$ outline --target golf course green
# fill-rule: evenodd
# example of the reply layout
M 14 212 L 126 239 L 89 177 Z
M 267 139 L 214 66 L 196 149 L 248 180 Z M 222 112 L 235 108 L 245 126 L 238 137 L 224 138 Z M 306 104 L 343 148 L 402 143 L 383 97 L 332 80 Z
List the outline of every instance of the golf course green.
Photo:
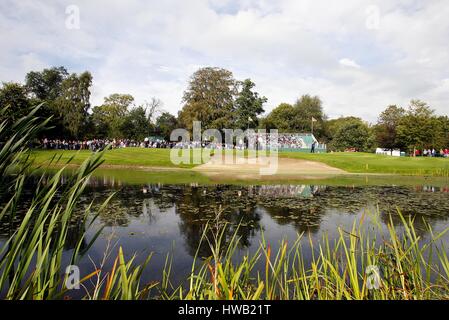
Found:
M 394 157 L 365 153 L 339 153 L 311 154 L 295 152 L 280 152 L 279 157 L 324 163 L 329 166 L 343 170 L 348 173 L 361 174 L 394 174 L 398 175 L 419 176 L 449 177 L 449 159 L 445 158 L 399 157 Z M 104 161 L 103 168 L 111 168 L 118 169 L 123 168 L 156 167 L 170 169 L 182 168 L 185 169 L 191 169 L 197 165 L 191 164 L 183 164 L 177 165 L 172 163 L 170 159 L 170 149 L 121 148 L 107 151 L 104 156 Z M 68 163 L 72 165 L 79 165 L 90 156 L 91 151 L 84 150 L 80 151 L 68 150 L 33 150 L 30 155 L 36 165 L 42 165 L 59 166 Z

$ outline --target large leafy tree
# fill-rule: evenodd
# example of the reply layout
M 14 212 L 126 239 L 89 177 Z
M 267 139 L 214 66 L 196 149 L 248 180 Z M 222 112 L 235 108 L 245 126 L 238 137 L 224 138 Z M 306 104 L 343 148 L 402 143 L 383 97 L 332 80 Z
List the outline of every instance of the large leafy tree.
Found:
M 429 148 L 435 147 L 434 144 L 438 137 L 438 133 L 435 126 L 434 110 L 424 102 L 419 100 L 412 100 L 406 113 L 401 119 L 397 127 L 397 138 L 410 152 L 416 149 Z
M 247 79 L 242 82 L 238 83 L 241 88 L 239 92 L 235 101 L 235 127 L 242 129 L 253 128 L 257 127 L 259 123 L 258 120 L 258 116 L 264 112 L 263 104 L 267 102 L 267 97 L 260 97 L 258 93 L 253 91 L 256 84 L 249 79 Z
M 436 119 L 436 126 L 440 132 L 441 133 L 437 134 L 436 148 L 442 149 L 449 148 L 449 117 L 447 116 L 441 116 L 437 118 Z
M 203 128 L 215 128 L 219 129 L 232 127 L 233 123 L 232 119 L 234 108 L 233 102 L 237 91 L 237 84 L 231 72 L 221 68 L 208 67 L 197 70 L 191 77 L 188 87 L 183 96 L 183 101 L 184 105 L 182 109 L 179 113 L 179 119 L 182 125 L 188 129 L 192 129 L 193 121 L 201 121 Z
M 354 148 L 359 151 L 371 151 L 374 145 L 374 138 L 371 130 L 369 126 L 360 119 L 355 118 L 344 122 L 338 129 L 329 145 L 329 149 L 337 151 L 343 151 L 349 148 Z
M 121 131 L 124 137 L 136 140 L 141 141 L 150 134 L 151 129 L 150 124 L 147 118 L 146 110 L 143 106 L 139 106 L 130 110 L 125 117 L 123 121 Z
M 281 132 L 302 133 L 308 133 L 312 131 L 312 120 L 314 120 L 313 125 L 313 131 L 316 137 L 325 140 L 327 136 L 325 123 L 326 117 L 322 108 L 322 102 L 318 96 L 303 95 L 302 97 L 298 99 L 294 105 L 283 103 L 271 111 L 269 115 L 262 121 L 261 126 L 267 129 L 277 129 Z
M 360 118 L 352 116 L 347 116 L 349 117 L 342 117 L 335 119 L 333 119 L 326 121 L 326 126 L 328 137 L 330 141 L 335 137 L 340 128 L 348 123 L 355 122 L 362 122 L 364 121 Z
M 325 129 L 325 124 L 326 116 L 323 111 L 321 99 L 317 96 L 312 96 L 307 94 L 300 97 L 293 106 L 295 110 L 294 123 L 294 127 L 293 129 L 297 132 L 312 132 L 312 119 L 314 119 L 313 126 L 313 131 L 315 135 L 319 138 L 324 138 L 326 134 Z
M 438 151 L 449 147 L 449 118 L 446 116 L 432 116 L 430 119 L 430 126 L 431 130 L 428 136 L 427 144 L 429 148 L 435 149 Z
M 68 78 L 69 74 L 63 66 L 43 69 L 42 71 L 32 71 L 28 73 L 25 78 L 25 86 L 30 98 L 30 102 L 33 106 L 43 102 L 42 106 L 38 111 L 38 115 L 44 118 L 52 117 L 52 121 L 48 125 L 53 128 L 45 132 L 45 135 L 57 137 L 63 136 L 66 132 L 60 110 L 58 110 L 57 100 L 63 95 L 63 82 Z
M 66 69 L 62 67 L 54 67 L 40 71 L 32 71 L 27 74 L 25 80 L 25 84 L 27 88 L 33 96 L 33 97 L 42 101 L 48 102 L 53 101 L 60 97 L 62 93 L 62 83 L 69 75 Z
M 405 109 L 399 107 L 395 105 L 389 105 L 380 115 L 378 121 L 374 129 L 376 137 L 376 141 L 378 145 L 384 148 L 391 150 L 398 148 L 402 148 L 403 145 L 397 136 L 397 128 L 402 119 L 405 115 Z
M 290 104 L 286 103 L 282 103 L 270 112 L 266 117 L 261 120 L 260 126 L 268 130 L 273 129 L 277 129 L 280 133 L 290 132 L 294 132 L 294 123 L 295 111 L 294 107 Z
M 115 93 L 105 98 L 104 103 L 100 106 L 93 107 L 92 122 L 95 127 L 97 133 L 103 137 L 116 138 L 121 138 L 125 136 L 122 130 L 124 126 L 125 119 L 128 113 L 128 109 L 134 101 L 133 95 L 125 94 L 119 94 Z
M 55 104 L 60 117 L 61 117 L 64 127 L 68 131 L 68 135 L 75 138 L 81 138 L 84 134 L 83 130 L 86 128 L 88 116 L 88 112 L 90 108 L 90 88 L 92 84 L 92 75 L 87 71 L 78 75 L 74 73 L 62 82 L 61 88 L 62 92 L 61 96 L 56 99 Z
M 18 83 L 3 83 L 0 89 L 0 106 L 5 109 L 2 117 L 6 118 L 12 123 L 16 122 L 20 118 L 28 114 L 30 105 L 30 102 L 27 96 L 26 90 L 24 86 Z M 0 123 L 4 120 L 0 118 Z
M 178 127 L 178 122 L 175 116 L 167 112 L 164 112 L 157 118 L 156 123 L 156 127 L 157 133 L 164 137 L 166 140 L 170 140 L 170 135 L 172 131 Z

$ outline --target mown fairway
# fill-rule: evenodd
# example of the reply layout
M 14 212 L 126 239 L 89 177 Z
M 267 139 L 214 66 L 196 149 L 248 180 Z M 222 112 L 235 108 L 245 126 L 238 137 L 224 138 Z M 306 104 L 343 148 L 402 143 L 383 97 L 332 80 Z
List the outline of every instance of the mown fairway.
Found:
M 110 150 L 104 154 L 105 165 L 116 166 L 134 166 L 157 167 L 171 167 L 190 168 L 194 166 L 186 164 L 178 165 L 173 164 L 170 160 L 170 149 L 155 149 L 133 148 L 122 148 L 120 149 Z M 36 164 L 48 164 L 50 160 L 54 157 L 58 164 L 63 164 L 71 159 L 70 164 L 80 164 L 92 154 L 92 152 L 87 150 L 76 151 L 58 150 L 36 150 L 31 152 L 31 157 L 34 158 Z
M 366 173 L 389 174 L 416 175 L 421 176 L 425 175 L 440 176 L 446 177 L 449 176 L 449 159 L 445 158 L 415 158 L 403 157 L 399 158 L 365 153 L 339 153 L 313 154 L 290 152 L 281 152 L 279 157 L 283 157 L 321 162 L 336 168 L 344 170 L 350 173 Z M 175 165 L 170 160 L 170 149 L 162 149 L 124 148 L 107 151 L 104 158 L 105 165 L 116 166 L 131 166 L 185 168 L 191 168 L 196 165 L 188 164 Z M 48 163 L 54 157 L 59 159 L 58 163 L 63 164 L 73 158 L 69 163 L 76 164 L 80 164 L 92 153 L 88 151 L 43 150 L 42 150 L 35 150 L 30 154 L 34 159 L 36 164 L 43 164 Z
M 368 173 L 391 174 L 414 175 L 428 175 L 449 177 L 449 158 L 427 158 L 419 157 L 415 158 L 407 157 L 394 157 L 365 153 L 338 153 L 316 154 L 298 153 L 292 152 L 280 153 L 280 157 L 285 157 L 323 162 L 331 166 L 353 173 Z

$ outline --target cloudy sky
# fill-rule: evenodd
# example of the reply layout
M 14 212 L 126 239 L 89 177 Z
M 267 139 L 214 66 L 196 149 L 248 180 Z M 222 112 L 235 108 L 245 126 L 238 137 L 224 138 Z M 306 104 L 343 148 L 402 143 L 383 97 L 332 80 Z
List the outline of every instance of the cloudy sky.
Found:
M 181 97 L 190 75 L 201 66 L 217 66 L 231 70 L 237 79 L 251 78 L 257 84 L 257 91 L 268 98 L 267 112 L 283 101 L 291 103 L 299 96 L 307 93 L 321 96 L 325 111 L 332 119 L 344 115 L 356 115 L 375 122 L 379 112 L 391 103 L 406 106 L 411 99 L 418 98 L 426 101 L 439 113 L 449 113 L 449 6 L 447 0 L 346 0 L 342 1 L 320 0 L 239 0 L 166 0 L 162 1 L 126 0 L 45 1 L 41 0 L 0 0 L 0 81 L 23 81 L 26 72 L 52 66 L 64 65 L 72 72 L 91 71 L 93 75 L 92 101 L 94 105 L 100 104 L 105 96 L 115 92 L 133 94 L 138 104 L 155 96 L 163 100 L 165 110 L 175 113 L 181 108 Z

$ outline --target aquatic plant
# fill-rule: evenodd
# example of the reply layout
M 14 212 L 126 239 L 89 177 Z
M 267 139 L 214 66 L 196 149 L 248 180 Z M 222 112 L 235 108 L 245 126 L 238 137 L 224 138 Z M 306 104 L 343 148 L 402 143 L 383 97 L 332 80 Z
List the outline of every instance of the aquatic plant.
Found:
M 178 287 L 179 299 L 290 299 L 308 300 L 312 299 L 353 300 L 358 299 L 391 300 L 447 299 L 449 295 L 449 262 L 444 245 L 440 240 L 447 230 L 434 235 L 431 227 L 427 225 L 432 239 L 425 240 L 418 236 L 414 227 L 414 219 L 405 217 L 398 211 L 401 222 L 401 233 L 390 218 L 386 234 L 377 221 L 379 214 L 365 213 L 359 221 L 355 220 L 352 229 L 348 231 L 339 228 L 339 236 L 332 243 L 325 235 L 319 243 L 314 243 L 304 234 L 300 234 L 295 242 L 290 245 L 284 240 L 276 252 L 272 252 L 270 244 L 266 243 L 262 235 L 259 250 L 254 254 L 244 256 L 241 260 L 236 262 L 234 257 L 239 239 L 235 235 L 226 249 L 221 246 L 225 224 L 210 241 L 205 231 L 202 239 L 209 243 L 213 253 L 211 257 L 203 259 L 198 268 L 193 268 L 190 277 L 190 286 L 186 288 Z M 312 249 L 312 258 L 306 263 L 301 243 L 308 240 Z M 367 223 L 376 228 L 364 228 Z

